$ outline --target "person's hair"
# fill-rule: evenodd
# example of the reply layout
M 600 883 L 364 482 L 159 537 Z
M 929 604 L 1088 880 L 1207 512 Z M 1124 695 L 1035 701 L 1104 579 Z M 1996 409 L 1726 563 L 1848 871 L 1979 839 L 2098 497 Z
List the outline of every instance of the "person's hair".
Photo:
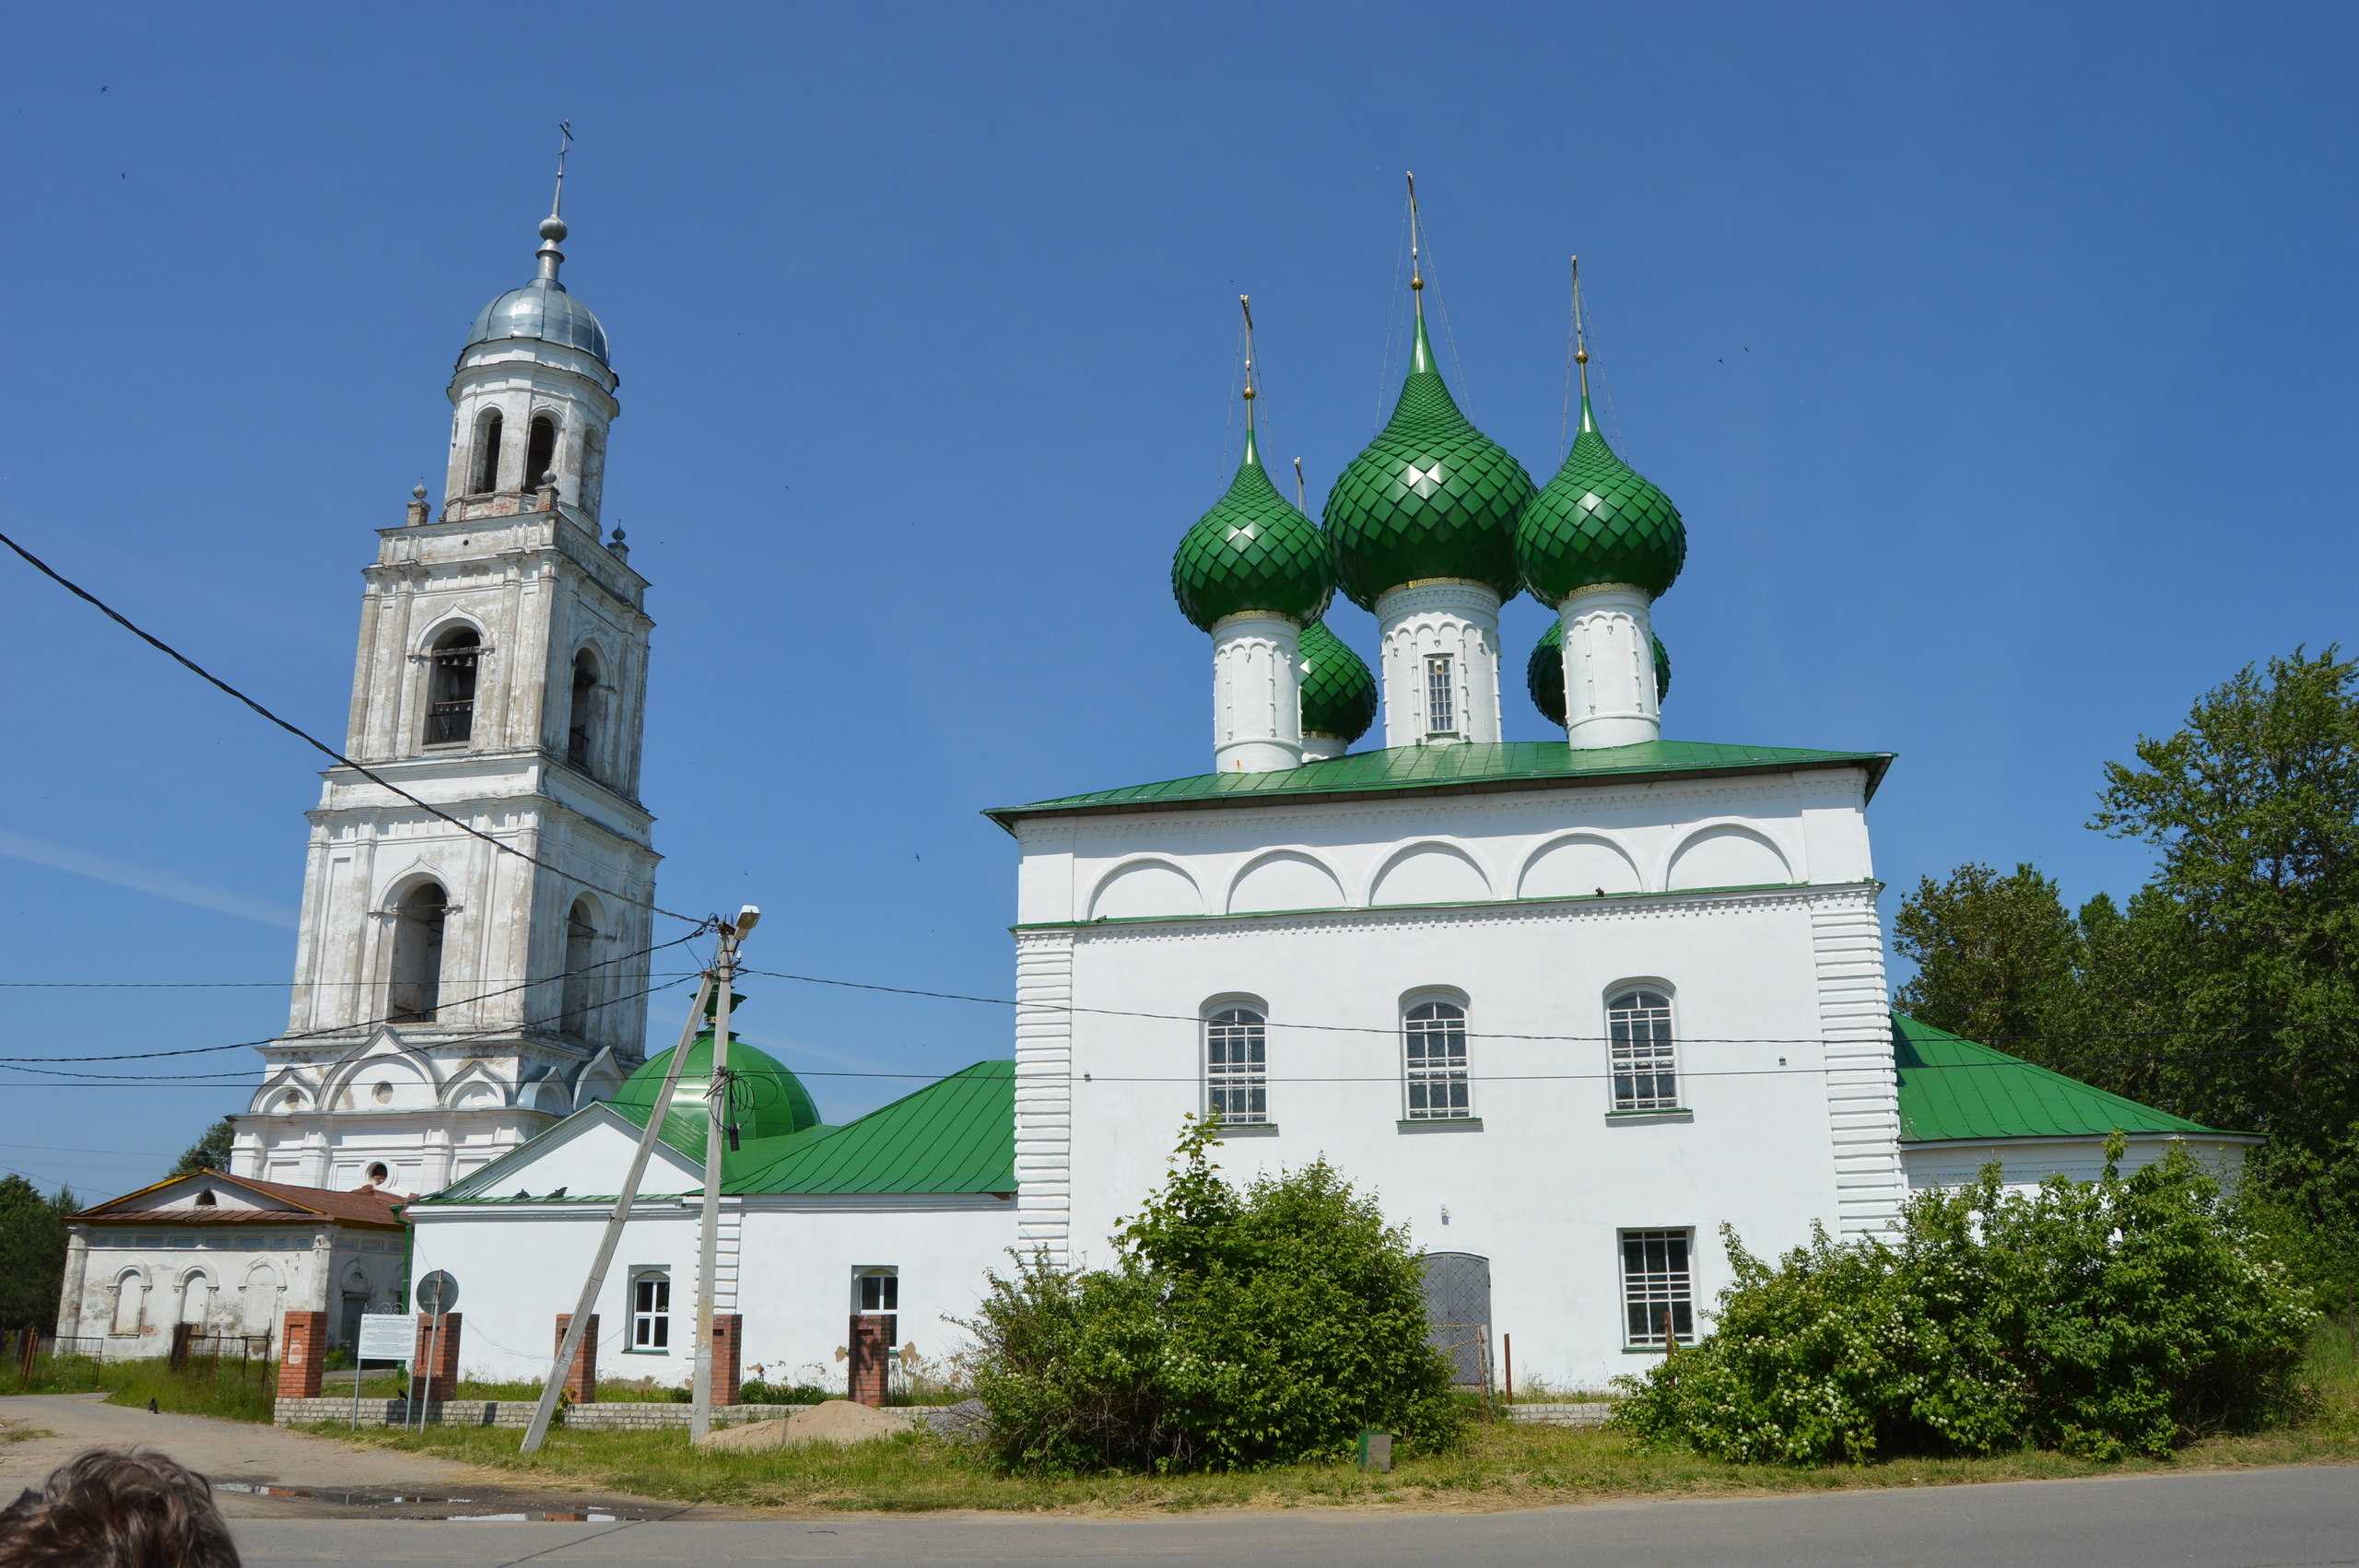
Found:
M 205 1479 L 158 1452 L 92 1449 L 54 1469 L 39 1491 L 28 1490 L 0 1515 L 0 1568 L 239 1568 L 240 1557 Z

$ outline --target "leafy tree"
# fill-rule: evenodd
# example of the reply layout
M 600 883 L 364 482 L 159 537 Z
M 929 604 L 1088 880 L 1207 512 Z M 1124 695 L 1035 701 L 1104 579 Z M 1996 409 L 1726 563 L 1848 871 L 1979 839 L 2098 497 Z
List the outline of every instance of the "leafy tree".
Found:
M 2125 1178 L 2117 1170 L 2125 1141 L 2116 1133 L 2102 1177 L 2088 1183 L 2056 1176 L 2029 1195 L 2004 1189 L 1996 1163 L 1963 1190 L 1914 1195 L 1895 1237 L 1835 1244 L 1817 1227 L 1812 1242 L 1770 1263 L 1752 1255 L 1723 1227 L 1735 1280 L 1719 1296 L 1715 1333 L 1622 1384 L 1630 1396 L 1614 1418 L 1624 1428 L 1731 1460 L 1821 1464 L 1907 1454 L 1987 1453 L 2030 1445 L 2099 1457 L 2163 1454 L 2205 1429 L 2257 1425 L 2299 1398 L 2294 1376 L 2316 1314 L 2310 1295 L 2241 1223 L 2210 1176 L 2182 1149 Z
M 211 1126 L 201 1139 L 183 1153 L 169 1175 L 179 1176 L 200 1170 L 225 1171 L 229 1169 L 234 1142 L 235 1130 L 232 1123 L 225 1117 Z
M 66 1246 L 65 1218 L 81 1206 L 68 1187 L 45 1199 L 29 1180 L 12 1174 L 0 1177 L 0 1328 L 53 1328 L 57 1321 Z
M 1926 876 L 1904 902 L 1895 919 L 1896 947 L 1917 965 L 1917 974 L 1896 993 L 1895 1004 L 1929 1024 L 2009 1050 L 2044 1036 L 2072 986 L 2081 937 L 2062 907 L 2056 883 L 2025 862 L 2004 877 L 1984 863 L 1960 865 L 1941 883 Z
M 1429 1452 L 1456 1442 L 1462 1420 L 1450 1394 L 1449 1363 L 1428 1342 L 1420 1258 L 1402 1227 L 1387 1225 L 1374 1199 L 1358 1195 L 1324 1162 L 1236 1188 L 1210 1166 L 1213 1123 L 1191 1123 L 1181 1138 L 1168 1183 L 1116 1236 L 1113 1268 L 1071 1273 L 1021 1256 L 1013 1277 L 993 1276 L 976 1320 L 975 1389 L 990 1410 L 991 1443 L 1010 1469 L 1064 1473 L 1128 1469 L 1236 1469 L 1346 1454 L 1363 1427 L 1388 1429 Z

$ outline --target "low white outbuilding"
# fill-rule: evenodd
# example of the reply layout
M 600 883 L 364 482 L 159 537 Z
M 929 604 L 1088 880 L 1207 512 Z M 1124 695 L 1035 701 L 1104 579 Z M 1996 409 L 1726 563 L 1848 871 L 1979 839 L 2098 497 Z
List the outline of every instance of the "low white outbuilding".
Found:
M 396 1311 L 403 1297 L 405 1241 L 396 1196 L 370 1187 L 337 1191 L 201 1171 L 177 1176 L 73 1215 L 67 1222 L 68 1246 L 57 1334 L 108 1360 L 169 1354 L 176 1325 L 188 1324 L 197 1335 L 247 1338 L 259 1357 L 276 1353 L 287 1311 L 326 1312 L 332 1346 L 352 1342 L 361 1313 Z

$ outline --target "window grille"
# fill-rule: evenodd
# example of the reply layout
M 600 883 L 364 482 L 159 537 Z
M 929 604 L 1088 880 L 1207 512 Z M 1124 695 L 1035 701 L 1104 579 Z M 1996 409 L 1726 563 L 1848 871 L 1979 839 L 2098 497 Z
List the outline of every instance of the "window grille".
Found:
M 1670 1336 L 1685 1344 L 1695 1339 L 1692 1300 L 1691 1230 L 1624 1231 L 1621 1235 L 1623 1289 L 1625 1309 L 1625 1341 L 1632 1346 L 1662 1346 Z
M 1457 732 L 1455 708 L 1454 658 L 1448 654 L 1437 654 L 1426 657 L 1427 733 L 1437 735 L 1451 735 Z
M 1403 1019 L 1406 1117 L 1411 1120 L 1463 1118 L 1471 1116 L 1467 1037 L 1464 1009 L 1450 1001 L 1432 1000 L 1410 1007 Z
M 663 1270 L 646 1270 L 632 1278 L 630 1350 L 668 1350 L 669 1334 L 669 1274 Z
M 1659 991 L 1637 989 L 1617 995 L 1607 1003 L 1614 1110 L 1672 1109 L 1679 1106 L 1674 1044 L 1669 999 Z
M 1266 1019 L 1252 1009 L 1236 1008 L 1220 1012 L 1205 1021 L 1205 1110 L 1225 1124 L 1260 1124 L 1268 1120 L 1266 1043 Z

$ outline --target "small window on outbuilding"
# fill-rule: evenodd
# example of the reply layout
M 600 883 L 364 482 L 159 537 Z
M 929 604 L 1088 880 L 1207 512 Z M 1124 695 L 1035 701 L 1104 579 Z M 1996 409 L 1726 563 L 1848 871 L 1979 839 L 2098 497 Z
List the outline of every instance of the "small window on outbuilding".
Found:
M 630 1276 L 630 1335 L 627 1351 L 651 1353 L 669 1351 L 669 1270 L 656 1268 L 635 1270 Z
M 854 1313 L 861 1317 L 882 1320 L 882 1339 L 888 1344 L 898 1341 L 897 1316 L 898 1290 L 898 1269 L 889 1267 L 863 1267 L 854 1270 Z

